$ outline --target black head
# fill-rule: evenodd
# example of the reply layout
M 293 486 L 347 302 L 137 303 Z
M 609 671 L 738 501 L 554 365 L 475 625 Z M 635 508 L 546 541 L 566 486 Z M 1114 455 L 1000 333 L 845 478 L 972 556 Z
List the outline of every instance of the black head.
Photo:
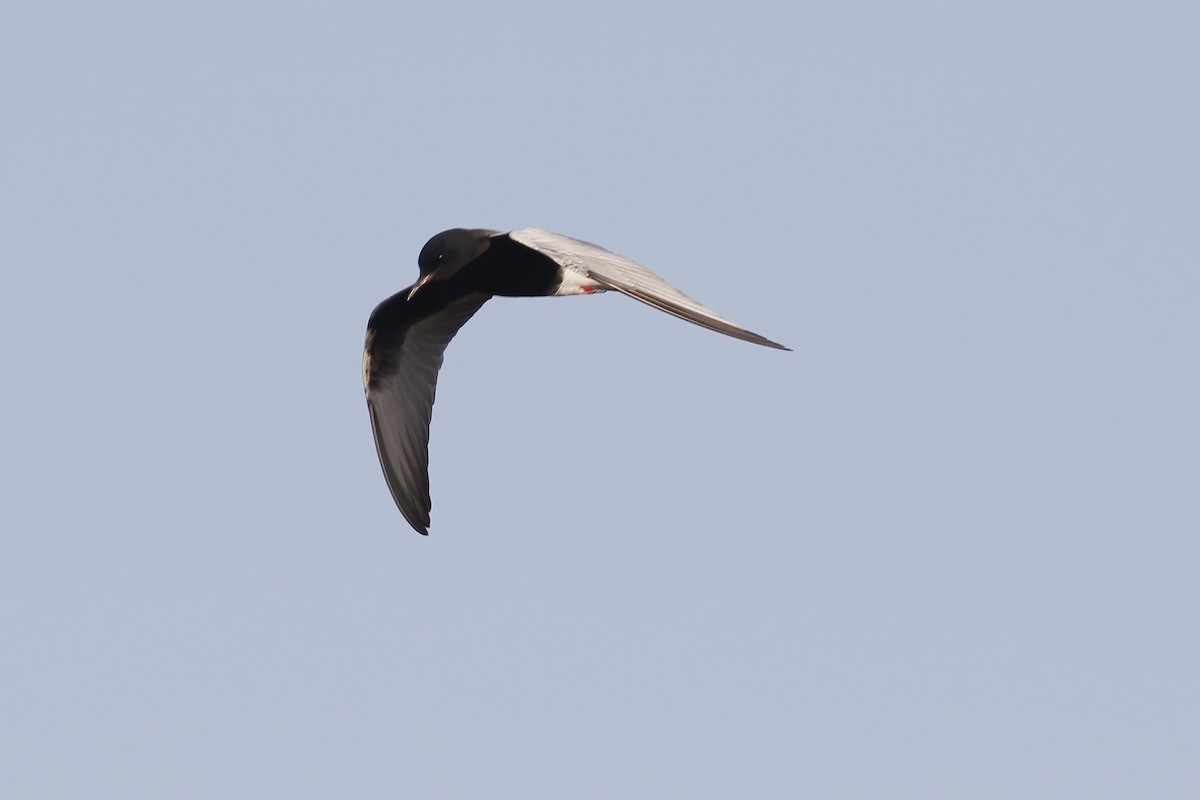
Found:
M 431 238 L 422 249 L 418 258 L 418 264 L 421 277 L 436 275 L 436 279 L 447 279 L 488 249 L 490 238 L 497 232 L 484 229 L 467 229 L 457 228 L 444 231 Z
M 431 238 L 422 249 L 418 257 L 419 279 L 409 291 L 408 298 L 411 299 L 420 289 L 431 281 L 448 279 L 488 250 L 490 239 L 497 232 L 484 229 L 465 229 L 457 228 L 444 231 Z

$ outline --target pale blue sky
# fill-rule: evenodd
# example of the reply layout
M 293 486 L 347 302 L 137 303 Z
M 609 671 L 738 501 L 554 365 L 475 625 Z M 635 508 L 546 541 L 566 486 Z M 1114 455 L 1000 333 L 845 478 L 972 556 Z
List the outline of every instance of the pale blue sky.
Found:
M 6 375 L 0 431 L 0 796 L 17 798 L 408 797 L 1168 798 L 1200 795 L 1200 321 L 1200 109 L 1196 102 L 1198 12 L 1189 4 L 909 3 L 675 5 L 214 3 L 193 7 L 65 2 L 0 11 L 0 265 L 0 351 Z M 542 227 L 596 242 L 641 261 L 731 319 L 796 349 L 784 354 L 718 336 L 616 296 L 491 302 L 449 347 L 432 429 L 433 535 L 416 536 L 392 504 L 373 450 L 359 374 L 363 328 L 374 304 L 414 280 L 416 253 L 430 235 L 451 226 Z

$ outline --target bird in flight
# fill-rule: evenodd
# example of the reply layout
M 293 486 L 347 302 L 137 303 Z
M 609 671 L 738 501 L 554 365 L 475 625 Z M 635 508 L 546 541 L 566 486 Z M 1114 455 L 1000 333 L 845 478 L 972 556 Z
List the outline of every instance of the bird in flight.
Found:
M 435 235 L 423 248 L 418 258 L 419 277 L 413 285 L 386 299 L 373 310 L 367 326 L 363 362 L 363 382 L 377 451 L 387 483 L 398 507 L 417 533 L 428 534 L 431 507 L 428 472 L 428 439 L 438 374 L 448 342 L 491 296 L 558 296 L 616 291 L 695 324 L 752 343 L 783 350 L 791 349 L 728 321 L 686 295 L 643 266 L 590 243 L 538 229 L 526 228 L 504 233 L 483 229 L 451 229 Z

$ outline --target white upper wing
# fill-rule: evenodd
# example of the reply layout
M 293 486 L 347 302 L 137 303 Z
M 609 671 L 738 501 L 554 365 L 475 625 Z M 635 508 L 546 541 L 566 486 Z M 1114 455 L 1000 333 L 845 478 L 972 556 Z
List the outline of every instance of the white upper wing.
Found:
M 566 236 L 534 228 L 524 228 L 508 233 L 511 239 L 547 256 L 564 268 L 594 280 L 606 287 L 619 292 L 683 319 L 712 330 L 753 343 L 784 350 L 790 349 L 733 323 L 689 297 L 642 265 L 598 246 Z

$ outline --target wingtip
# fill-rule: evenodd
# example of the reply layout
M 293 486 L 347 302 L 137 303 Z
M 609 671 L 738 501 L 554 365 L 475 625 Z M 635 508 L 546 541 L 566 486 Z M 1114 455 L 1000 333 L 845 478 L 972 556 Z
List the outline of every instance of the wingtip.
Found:
M 398 502 L 397 504 L 410 526 L 414 531 L 423 536 L 428 536 L 428 530 L 430 523 L 427 515 L 415 515 L 411 514 Z
M 786 346 L 762 336 L 758 334 L 752 334 L 755 338 L 748 341 L 782 351 L 793 352 L 792 348 Z

